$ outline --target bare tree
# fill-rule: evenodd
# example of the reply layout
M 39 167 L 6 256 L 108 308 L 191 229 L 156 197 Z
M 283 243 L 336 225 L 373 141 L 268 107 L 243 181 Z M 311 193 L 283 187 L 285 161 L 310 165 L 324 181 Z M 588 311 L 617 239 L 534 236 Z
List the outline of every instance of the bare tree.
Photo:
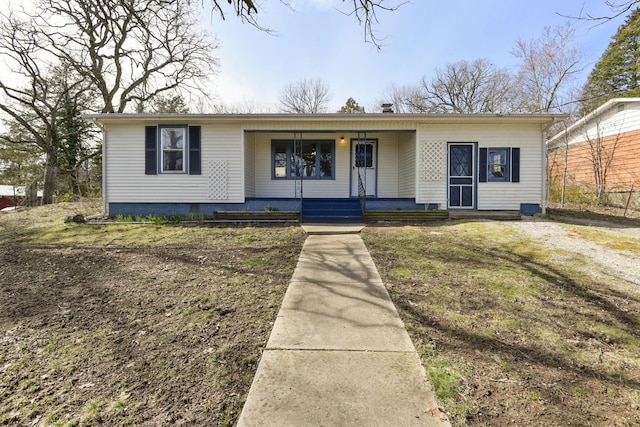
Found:
M 44 174 L 42 156 L 40 148 L 33 144 L 17 144 L 12 141 L 29 140 L 33 139 L 26 135 L 20 135 L 27 132 L 14 122 L 7 123 L 8 129 L 5 134 L 0 135 L 0 179 L 5 184 L 12 184 L 15 190 L 18 187 L 28 188 L 33 184 L 37 188 L 37 182 L 42 180 Z M 30 197 L 24 200 L 28 206 L 34 206 L 37 199 L 37 190 L 36 190 L 33 198 Z M 17 204 L 17 201 L 14 190 L 14 204 Z
M 209 107 L 214 113 L 219 114 L 246 114 L 267 113 L 271 111 L 268 107 L 259 105 L 252 100 L 243 100 L 245 101 L 233 104 L 229 104 L 219 103 L 212 106 L 214 107 Z
M 582 10 L 578 16 L 561 15 L 569 18 L 590 21 L 609 21 L 617 18 L 623 15 L 632 9 L 638 4 L 640 3 L 640 0 L 622 0 L 618 1 L 614 0 L 604 0 L 605 5 L 609 7 L 611 11 L 611 15 L 595 15 L 589 12 L 586 12 Z
M 210 54 L 215 45 L 208 41 L 206 34 L 195 31 L 192 24 L 195 18 L 188 0 L 40 0 L 35 11 L 0 13 L 2 25 L 0 32 L 0 53 L 13 72 L 22 77 L 17 83 L 10 78 L 0 75 L 0 109 L 25 131 L 3 136 L 6 142 L 32 144 L 40 149 L 46 159 L 43 198 L 43 203 L 51 203 L 56 186 L 59 152 L 64 146 L 60 143 L 71 138 L 64 126 L 63 112 L 71 110 L 78 116 L 81 111 L 124 112 L 131 103 L 141 105 L 182 88 L 200 89 L 200 81 L 209 75 L 216 63 Z M 90 90 L 96 103 L 77 103 Z M 81 156 L 83 161 L 99 152 L 95 151 Z M 12 137 L 16 135 L 28 135 L 28 139 Z M 80 165 L 75 164 L 66 169 L 76 169 Z
M 620 142 L 620 131 L 609 137 L 603 136 L 603 132 L 601 118 L 597 117 L 595 119 L 595 126 L 594 133 L 589 133 L 585 127 L 584 134 L 588 147 L 594 180 L 594 196 L 601 202 L 606 202 L 606 196 L 608 189 L 608 177 L 611 165 Z
M 554 27 L 545 27 L 539 39 L 525 41 L 519 38 L 511 53 L 522 61 L 518 71 L 519 86 L 523 92 L 524 99 L 528 99 L 528 104 L 524 107 L 531 112 L 542 112 L 559 111 L 563 108 L 559 105 L 563 89 L 568 86 L 577 74 L 582 70 L 579 66 L 581 54 L 575 43 L 575 31 L 571 23 L 567 22 L 563 25 Z
M 553 193 L 552 190 L 559 176 L 560 180 L 560 207 L 564 207 L 566 199 L 566 192 L 569 167 L 569 148 L 570 136 L 569 130 L 570 123 L 567 119 L 561 122 L 562 130 L 562 136 L 558 138 L 558 142 L 548 146 L 547 154 L 547 165 L 548 169 L 547 182 L 548 189 L 547 194 L 550 198 Z
M 377 107 L 385 103 L 390 103 L 394 105 L 394 110 L 398 113 L 405 113 L 420 112 L 420 107 L 413 109 L 413 94 L 417 91 L 417 87 L 407 86 L 400 86 L 392 84 L 380 95 L 374 104 Z
M 399 0 L 342 0 L 343 3 L 349 3 L 348 10 L 341 12 L 347 15 L 354 16 L 359 25 L 363 27 L 365 42 L 370 42 L 379 50 L 382 46 L 382 40 L 376 35 L 375 26 L 379 23 L 378 16 L 378 12 L 394 12 L 409 1 Z M 266 31 L 271 31 L 260 26 L 256 17 L 259 11 L 259 6 L 255 0 L 211 0 L 213 10 L 219 13 L 222 19 L 226 19 L 225 11 L 228 7 L 232 7 L 235 13 L 243 22 L 247 22 L 256 27 Z M 283 0 L 279 1 L 287 7 L 292 8 L 290 2 Z
M 90 89 L 87 81 L 76 73 L 68 64 L 53 66 L 46 64 L 40 59 L 46 52 L 46 36 L 14 16 L 7 16 L 0 27 L 0 51 L 8 65 L 21 73 L 24 79 L 23 86 L 9 84 L 6 79 L 0 79 L 0 109 L 9 116 L 16 129 L 21 129 L 1 136 L 5 143 L 37 146 L 45 159 L 45 170 L 43 194 L 43 204 L 52 203 L 55 189 L 60 143 L 71 135 L 66 135 L 63 123 L 65 118 L 59 114 L 68 105 L 70 100 L 77 100 Z
M 329 89 L 327 85 L 319 79 L 314 80 L 308 79 L 301 80 L 301 81 L 287 84 L 283 89 L 279 97 L 281 111 L 287 113 L 310 114 L 325 113 L 328 109 L 328 104 L 330 100 Z
M 190 112 L 187 102 L 183 96 L 178 93 L 174 93 L 174 94 L 158 95 L 152 101 L 148 109 L 144 104 L 138 104 L 135 110 L 139 113 L 141 113 L 148 110 L 153 113 L 180 113 L 185 114 Z
M 101 112 L 124 112 L 130 103 L 143 104 L 164 93 L 180 88 L 198 90 L 202 87 L 199 83 L 210 75 L 217 64 L 211 53 L 215 46 L 204 32 L 198 32 L 193 24 L 196 18 L 189 0 L 41 0 L 39 9 L 29 17 L 34 28 L 38 28 L 46 40 L 42 47 L 51 55 L 71 65 L 78 74 L 92 83 L 102 98 Z
M 494 113 L 512 111 L 518 108 L 519 102 L 518 94 L 513 83 L 512 75 L 505 69 L 500 69 L 486 59 L 479 59 L 472 62 L 465 61 L 449 64 L 443 69 L 436 69 L 436 76 L 430 80 L 423 78 L 418 86 L 403 88 L 395 95 L 402 98 L 401 109 L 409 112 L 420 113 Z

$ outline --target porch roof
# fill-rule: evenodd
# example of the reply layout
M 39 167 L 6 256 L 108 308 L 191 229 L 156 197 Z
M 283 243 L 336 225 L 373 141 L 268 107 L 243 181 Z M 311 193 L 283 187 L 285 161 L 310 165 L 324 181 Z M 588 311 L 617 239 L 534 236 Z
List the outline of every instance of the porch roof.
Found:
M 393 131 L 413 131 L 421 124 L 548 124 L 567 118 L 566 114 L 426 114 L 380 113 L 348 114 L 339 113 L 317 114 L 190 114 L 164 113 L 143 114 L 124 113 L 83 114 L 85 120 L 106 124 L 138 121 L 158 123 L 195 122 L 217 124 L 241 124 L 246 131 L 252 131 L 271 130 L 269 124 L 287 125 L 293 130 L 300 130 L 315 131 L 316 126 L 330 132 L 324 126 L 331 122 L 338 126 L 335 131 L 345 132 L 351 130 L 355 132 L 392 130 Z

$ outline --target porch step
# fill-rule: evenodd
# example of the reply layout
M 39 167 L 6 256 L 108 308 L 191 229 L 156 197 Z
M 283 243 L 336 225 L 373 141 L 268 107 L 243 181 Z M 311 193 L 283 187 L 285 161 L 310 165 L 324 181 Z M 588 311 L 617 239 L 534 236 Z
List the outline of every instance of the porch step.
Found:
M 303 199 L 302 204 L 302 223 L 344 223 L 349 224 L 364 223 L 364 219 L 361 211 L 359 199 L 327 199 L 313 198 L 311 199 Z
M 502 210 L 488 211 L 476 211 L 452 210 L 448 212 L 451 220 L 478 220 L 482 219 L 493 220 L 521 220 L 522 217 L 519 211 L 506 211 Z
M 402 221 L 411 222 L 436 221 L 449 219 L 449 211 L 445 210 L 367 210 L 365 214 L 367 222 Z

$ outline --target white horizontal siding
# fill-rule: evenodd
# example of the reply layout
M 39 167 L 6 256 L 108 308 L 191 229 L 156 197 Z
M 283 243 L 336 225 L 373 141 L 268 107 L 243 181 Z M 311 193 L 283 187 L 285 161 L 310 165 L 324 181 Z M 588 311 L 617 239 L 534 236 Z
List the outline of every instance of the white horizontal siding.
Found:
M 295 180 L 272 179 L 272 158 L 271 140 L 276 139 L 293 139 L 293 134 L 273 133 L 257 133 L 255 137 L 255 191 L 256 197 L 277 198 L 296 198 L 296 185 L 299 189 L 300 182 Z M 304 197 L 315 198 L 331 197 L 342 198 L 349 197 L 350 168 L 349 161 L 350 150 L 348 137 L 345 137 L 345 142 L 341 143 L 339 137 L 333 134 L 310 134 L 303 134 L 303 140 L 335 140 L 336 153 L 334 166 L 335 170 L 335 179 L 326 179 L 318 180 L 308 179 L 303 182 L 303 189 Z
M 415 191 L 415 184 L 416 178 L 415 174 L 416 156 L 416 137 L 415 133 L 400 133 L 398 140 L 398 197 L 409 198 L 413 198 L 416 196 Z
M 479 148 L 491 148 L 495 147 L 520 148 L 520 182 L 516 183 L 487 182 L 478 184 L 478 210 L 520 210 L 520 203 L 533 204 L 542 204 L 543 192 L 543 162 L 542 139 L 540 126 L 534 126 L 527 127 L 523 126 L 516 131 L 507 129 L 503 129 L 496 134 L 494 138 L 479 141 Z
M 303 140 L 323 139 L 335 141 L 335 179 L 331 180 L 304 180 L 303 187 L 304 197 L 330 198 L 328 197 L 345 198 L 350 196 L 351 174 L 351 140 L 359 138 L 357 133 L 304 133 Z M 279 197 L 286 198 L 295 197 L 296 189 L 300 184 L 294 180 L 279 180 L 272 179 L 272 160 L 271 141 L 275 139 L 293 139 L 293 134 L 289 135 L 285 133 L 255 133 L 255 193 L 257 197 Z M 393 198 L 398 197 L 398 164 L 397 133 L 367 133 L 367 139 L 378 139 L 377 168 L 377 197 Z M 340 141 L 344 136 L 344 143 Z
M 374 136 L 368 136 L 371 138 L 378 137 L 378 153 L 377 178 L 378 182 L 377 189 L 377 197 L 382 198 L 398 198 L 398 139 L 396 133 L 385 133 Z
M 170 174 L 144 175 L 144 125 L 153 125 L 148 121 L 125 121 L 107 125 L 105 168 L 108 202 L 153 203 L 189 203 L 244 202 L 245 196 L 295 198 L 295 180 L 272 180 L 271 139 L 293 139 L 293 132 L 254 132 L 263 126 L 275 129 L 290 130 L 292 122 L 256 122 L 232 124 L 188 123 L 188 116 L 184 116 L 186 124 L 202 125 L 202 175 Z M 437 164 L 428 165 L 437 174 L 437 179 L 426 179 L 422 170 L 425 161 L 424 146 L 446 148 L 447 142 L 478 142 L 480 147 L 519 147 L 521 151 L 521 183 L 481 183 L 478 187 L 478 209 L 518 209 L 521 203 L 540 203 L 542 196 L 541 124 L 483 124 L 463 123 L 443 124 L 423 123 L 417 127 L 416 133 L 368 132 L 367 138 L 378 138 L 378 197 L 416 197 L 418 203 L 438 203 L 442 208 L 447 206 L 446 154 L 437 158 Z M 357 132 L 304 132 L 303 139 L 335 139 L 335 180 L 304 180 L 304 197 L 349 197 L 351 173 L 351 139 L 359 137 Z M 295 122 L 296 128 L 311 128 L 315 125 L 318 130 L 407 128 L 407 122 L 382 122 L 366 121 L 340 122 L 311 121 Z M 223 162 L 227 169 L 225 198 L 211 199 L 208 164 L 213 161 Z M 339 142 L 342 135 L 346 142 Z
M 569 144 L 573 144 L 585 141 L 589 139 L 603 138 L 628 132 L 640 129 L 640 103 L 636 102 L 632 102 L 615 105 L 596 119 L 588 121 L 587 123 L 573 130 L 569 139 Z M 620 105 L 624 105 L 620 111 L 619 110 Z
M 442 144 L 449 142 L 478 142 L 478 148 L 512 148 L 517 147 L 521 149 L 520 183 L 478 183 L 477 192 L 477 210 L 518 210 L 521 203 L 533 203 L 540 204 L 542 200 L 542 175 L 543 171 L 541 125 L 490 125 L 456 126 L 438 125 L 420 126 L 419 131 L 419 140 L 423 145 L 427 141 L 438 141 Z M 418 203 L 438 203 L 443 207 L 447 206 L 446 160 L 444 166 L 444 179 L 429 182 L 419 181 Z M 425 166 L 420 164 L 420 168 Z
M 255 134 L 251 133 L 245 134 L 244 148 L 245 192 L 245 197 L 256 197 L 255 180 Z
M 130 124 L 115 124 L 107 126 L 107 149 L 106 162 L 107 194 L 109 202 L 150 203 L 195 203 L 244 202 L 242 150 L 242 132 L 239 126 L 228 125 L 224 126 L 202 126 L 201 144 L 202 168 L 202 175 L 169 174 L 145 175 L 145 126 L 150 123 L 135 122 Z M 215 200 L 209 198 L 209 186 L 208 165 L 211 160 L 227 162 L 227 175 L 226 198 Z

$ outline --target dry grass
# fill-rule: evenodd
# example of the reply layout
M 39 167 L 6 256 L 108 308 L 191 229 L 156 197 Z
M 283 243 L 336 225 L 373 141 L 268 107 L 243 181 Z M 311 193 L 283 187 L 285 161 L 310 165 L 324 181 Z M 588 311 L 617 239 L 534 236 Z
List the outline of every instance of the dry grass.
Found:
M 603 425 L 628 426 L 640 424 L 640 292 L 613 290 L 580 270 L 590 264 L 572 262 L 581 254 L 560 257 L 500 223 L 448 223 L 419 227 L 370 227 L 365 230 L 364 239 L 420 353 L 439 397 L 455 425 L 599 426 Z M 612 246 L 637 249 L 638 241 L 623 239 Z M 596 228 L 587 238 L 598 241 Z
M 0 215 L 0 425 L 233 425 L 237 418 L 305 237 L 299 226 L 227 227 L 116 224 L 95 226 L 63 224 L 64 216 L 99 212 L 98 203 L 65 204 Z M 583 253 L 549 250 L 501 223 L 448 222 L 423 226 L 369 227 L 362 234 L 444 405 L 455 425 L 600 426 L 628 426 L 640 424 L 640 300 L 639 293 L 609 286 L 615 278 L 596 280 Z M 637 254 L 638 239 L 580 226 L 574 238 Z
M 44 425 L 63 426 L 86 425 L 231 425 L 235 424 L 297 259 L 305 235 L 299 227 L 226 227 L 115 224 L 94 226 L 63 224 L 63 217 L 77 213 L 90 214 L 99 211 L 93 203 L 84 204 L 61 204 L 1 215 L 0 221 L 0 425 Z

